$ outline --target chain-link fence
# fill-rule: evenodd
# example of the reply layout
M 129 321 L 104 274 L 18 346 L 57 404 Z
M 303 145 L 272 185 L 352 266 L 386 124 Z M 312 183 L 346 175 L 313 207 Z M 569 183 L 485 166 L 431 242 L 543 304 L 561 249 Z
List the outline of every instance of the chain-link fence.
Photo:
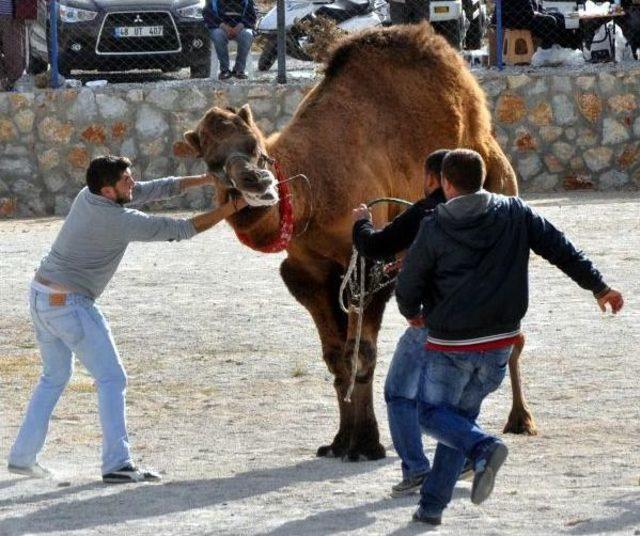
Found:
M 594 2 L 589 0 L 497 0 L 492 21 L 495 25 L 495 35 L 492 39 L 494 62 L 500 65 L 504 63 L 509 65 L 528 64 L 538 65 L 579 64 L 586 61 L 595 62 L 618 61 L 638 58 L 637 52 L 640 47 L 640 0 L 614 0 L 610 2 Z
M 157 0 L 132 2 L 127 0 L 28 0 L 38 5 L 27 31 L 29 73 L 37 74 L 50 70 L 46 84 L 58 86 L 68 79 L 80 80 L 75 84 L 95 79 L 114 81 L 143 81 L 167 78 L 217 78 L 221 79 L 274 78 L 278 64 L 278 80 L 284 82 L 287 74 L 303 72 L 312 77 L 334 41 L 345 34 L 367 28 L 427 21 L 473 64 L 488 65 L 549 64 L 636 59 L 640 43 L 640 0 L 614 0 L 610 2 L 594 2 L 588 0 L 294 0 Z

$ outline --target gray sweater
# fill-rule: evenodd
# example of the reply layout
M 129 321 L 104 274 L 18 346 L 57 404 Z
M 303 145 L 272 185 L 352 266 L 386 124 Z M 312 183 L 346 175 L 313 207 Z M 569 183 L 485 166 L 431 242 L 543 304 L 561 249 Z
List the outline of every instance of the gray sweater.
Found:
M 160 241 L 189 239 L 197 233 L 193 225 L 189 220 L 147 214 L 131 208 L 124 207 L 100 195 L 92 194 L 86 186 L 79 192 L 51 249 L 43 259 L 37 272 L 38 276 L 95 299 L 102 293 L 117 269 L 129 242 L 136 241 Z M 134 187 L 132 205 L 141 205 L 148 202 L 171 197 L 180 194 L 179 179 L 171 177 L 144 182 L 137 182 Z

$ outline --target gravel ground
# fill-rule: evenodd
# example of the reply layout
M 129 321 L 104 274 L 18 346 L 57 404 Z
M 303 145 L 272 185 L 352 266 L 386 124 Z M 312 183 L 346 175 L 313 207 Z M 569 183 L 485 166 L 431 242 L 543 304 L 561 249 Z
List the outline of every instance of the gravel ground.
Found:
M 179 535 L 222 534 L 304 535 L 313 534 L 417 534 L 428 529 L 409 521 L 417 498 L 391 499 L 387 491 L 400 476 L 398 459 L 391 448 L 381 390 L 393 348 L 405 325 L 392 302 L 382 325 L 376 387 L 376 409 L 389 455 L 384 461 L 352 464 L 313 457 L 316 447 L 332 439 L 338 419 L 331 379 L 320 358 L 319 342 L 310 318 L 287 292 L 276 271 L 282 255 L 260 255 L 241 246 L 225 224 L 187 243 L 133 244 L 100 303 L 111 324 L 129 375 L 128 416 L 134 456 L 164 473 L 163 483 L 108 487 L 100 483 L 99 454 L 100 439 L 93 382 L 80 365 L 57 407 L 42 461 L 56 473 L 53 480 L 20 479 L 0 468 L 0 535 L 57 534 Z M 469 482 L 460 483 L 438 534 L 640 534 L 640 454 L 638 450 L 640 406 L 636 390 L 640 372 L 639 349 L 640 195 L 627 193 L 535 196 L 529 199 L 541 212 L 559 225 L 598 263 L 610 284 L 623 290 L 628 304 L 619 318 L 601 315 L 591 297 L 538 257 L 531 262 L 531 308 L 524 324 L 528 337 L 523 366 L 526 392 L 541 431 L 538 437 L 505 436 L 511 452 L 491 499 L 480 508 L 471 504 Z M 32 271 L 60 228 L 60 219 L 0 220 L 0 404 L 0 452 L 6 457 L 30 392 L 39 373 L 38 356 L 26 309 L 26 292 Z M 500 431 L 510 408 L 510 382 L 506 382 L 485 404 L 481 421 L 489 430 Z M 425 441 L 430 454 L 433 442 Z

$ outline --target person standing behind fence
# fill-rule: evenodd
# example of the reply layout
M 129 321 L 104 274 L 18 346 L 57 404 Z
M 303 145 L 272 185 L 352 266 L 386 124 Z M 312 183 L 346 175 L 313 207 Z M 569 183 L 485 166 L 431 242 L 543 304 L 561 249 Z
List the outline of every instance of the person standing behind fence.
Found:
M 208 0 L 203 13 L 205 22 L 210 29 L 211 38 L 213 42 L 219 62 L 220 70 L 218 78 L 223 81 L 233 76 L 239 79 L 247 79 L 246 71 L 246 64 L 253 40 L 253 31 L 257 17 L 253 0 Z M 228 45 L 230 40 L 235 40 L 237 44 L 237 51 L 235 65 L 232 72 L 230 68 Z
M 8 470 L 13 473 L 43 478 L 51 473 L 38 463 L 38 456 L 45 441 L 51 415 L 73 372 L 73 353 L 81 361 L 96 381 L 100 422 L 103 434 L 102 473 L 104 483 L 123 483 L 159 480 L 159 475 L 152 471 L 139 469 L 133 464 L 128 438 L 125 414 L 125 395 L 127 378 L 108 323 L 95 302 L 114 275 L 129 243 L 135 241 L 176 241 L 189 239 L 215 225 L 246 205 L 243 199 L 225 204 L 213 210 L 188 219 L 151 215 L 124 206 L 132 203 L 141 204 L 178 195 L 188 188 L 213 183 L 210 175 L 177 178 L 173 177 L 136 183 L 131 174 L 131 162 L 124 157 L 102 156 L 91 161 L 86 176 L 87 186 L 76 196 L 69 213 L 49 253 L 43 258 L 31 284 L 30 309 L 43 364 L 43 372 L 29 403 L 23 422 L 9 455 Z
M 429 3 L 425 0 L 404 0 L 400 1 L 396 0 L 388 0 L 389 6 L 389 13 L 392 24 L 401 24 L 418 23 L 429 18 Z
M 36 0 L 0 0 L 0 39 L 2 43 L 2 57 L 0 61 L 0 89 L 6 91 L 12 90 L 14 84 L 23 74 L 26 64 L 26 49 L 25 20 L 36 18 Z
M 555 16 L 547 12 L 534 0 L 502 0 L 502 22 L 504 28 L 515 29 L 524 29 L 528 30 L 535 36 L 541 40 L 541 47 L 544 49 L 550 49 L 554 43 L 562 44 L 563 39 L 562 35 L 564 28 L 562 15 Z M 494 13 L 494 23 L 495 21 L 495 11 Z

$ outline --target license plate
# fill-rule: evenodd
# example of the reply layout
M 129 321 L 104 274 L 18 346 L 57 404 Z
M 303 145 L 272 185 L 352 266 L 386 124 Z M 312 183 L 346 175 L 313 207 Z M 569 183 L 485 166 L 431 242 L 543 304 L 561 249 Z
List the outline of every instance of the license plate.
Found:
M 163 36 L 164 29 L 163 26 L 126 26 L 122 27 L 115 27 L 114 29 L 115 37 L 121 38 L 128 37 L 159 37 Z
M 449 7 L 447 6 L 435 6 L 434 9 L 434 13 L 448 13 L 449 11 Z

